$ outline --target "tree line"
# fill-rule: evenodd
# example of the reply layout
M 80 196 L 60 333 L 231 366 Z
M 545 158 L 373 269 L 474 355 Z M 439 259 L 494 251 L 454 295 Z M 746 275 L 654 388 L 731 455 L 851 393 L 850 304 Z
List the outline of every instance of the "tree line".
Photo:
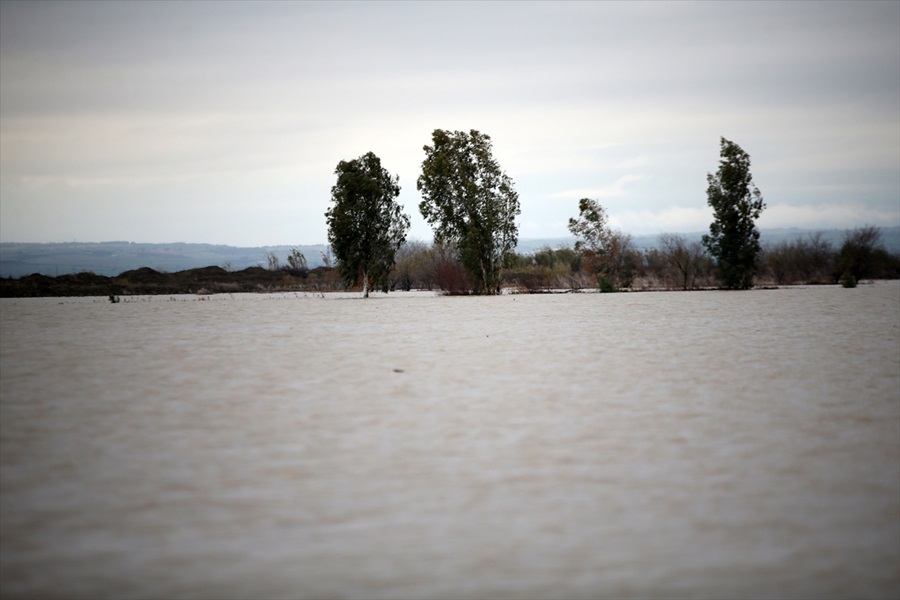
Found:
M 191 294 L 347 291 L 351 289 L 325 254 L 322 258 L 326 265 L 309 268 L 300 250 L 295 248 L 284 263 L 271 251 L 263 265 L 239 270 L 220 267 L 206 267 L 168 273 L 144 267 L 109 277 L 86 272 L 55 277 L 34 274 L 18 279 L 0 278 L 0 297 Z M 848 232 L 837 247 L 817 233 L 762 247 L 759 257 L 758 282 L 767 285 L 836 283 L 848 273 L 854 279 L 900 278 L 900 253 L 890 254 L 882 246 L 878 228 L 863 227 Z M 606 289 L 657 290 L 683 290 L 712 288 L 720 285 L 716 265 L 700 242 L 674 234 L 662 234 L 654 248 L 636 248 L 628 235 L 620 235 L 617 264 L 610 273 Z M 585 267 L 585 254 L 570 247 L 545 247 L 531 253 L 509 253 L 502 266 L 501 286 L 523 292 L 572 291 L 598 286 L 597 276 Z M 472 288 L 466 270 L 450 246 L 408 239 L 397 249 L 394 262 L 387 277 L 387 287 L 391 290 L 427 289 L 450 294 L 471 294 Z
M 502 170 L 492 154 L 491 137 L 475 130 L 467 132 L 435 129 L 431 144 L 423 147 L 425 155 L 416 188 L 421 193 L 420 213 L 434 230 L 434 245 L 406 240 L 410 220 L 396 200 L 400 193 L 399 178 L 386 170 L 373 152 L 338 164 L 335 173 L 337 180 L 331 191 L 332 204 L 327 211 L 328 239 L 344 286 L 360 288 L 365 298 L 372 289 L 439 289 L 452 294 L 498 294 L 504 285 L 531 290 L 596 287 L 605 292 L 635 288 L 636 279 L 645 287 L 686 290 L 701 287 L 749 289 L 760 275 L 778 284 L 840 282 L 850 288 L 863 278 L 900 277 L 900 258 L 883 250 L 878 229 L 869 225 L 848 233 L 840 249 L 834 249 L 818 235 L 763 249 L 756 223 L 766 205 L 751 176 L 749 155 L 735 143 L 721 137 L 718 171 L 708 174 L 707 200 L 715 215 L 708 232 L 699 243 L 674 234 L 660 235 L 658 248 L 643 250 L 634 249 L 630 236 L 609 227 L 606 209 L 595 199 L 583 198 L 578 202 L 578 216 L 569 219 L 568 228 L 577 240 L 573 248 L 544 248 L 528 257 L 514 253 L 518 235 L 516 220 L 521 211 L 513 180 Z
M 677 234 L 660 234 L 655 247 L 643 248 L 635 247 L 630 236 L 619 233 L 617 253 L 608 270 L 601 276 L 585 263 L 586 255 L 572 246 L 544 247 L 530 253 L 513 253 L 504 261 L 501 279 L 502 287 L 532 293 L 560 290 L 577 290 L 596 288 L 602 291 L 631 290 L 696 290 L 722 287 L 717 264 L 699 241 Z M 761 247 L 755 279 L 757 285 L 832 284 L 839 283 L 850 284 L 842 275 L 850 271 L 853 281 L 867 279 L 900 279 L 900 254 L 891 254 L 883 248 L 878 228 L 867 226 L 847 232 L 842 243 L 836 247 L 817 233 Z M 399 248 L 388 282 L 389 290 L 440 290 L 449 294 L 472 294 L 465 269 L 448 247 L 410 239 Z

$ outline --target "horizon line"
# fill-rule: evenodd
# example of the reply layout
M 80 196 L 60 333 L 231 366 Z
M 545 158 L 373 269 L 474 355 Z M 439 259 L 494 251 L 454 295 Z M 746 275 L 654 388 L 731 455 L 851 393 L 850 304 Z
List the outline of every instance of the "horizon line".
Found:
M 181 241 L 159 242 L 120 240 L 84 241 L 79 240 L 59 241 L 14 241 L 0 240 L 0 244 L 59 245 L 74 244 L 99 244 L 170 245 L 182 244 L 187 245 L 197 245 L 220 246 L 236 248 L 269 248 L 315 246 L 328 246 L 328 242 L 304 243 L 284 243 L 253 245 L 196 241 Z M 860 226 L 842 227 L 830 227 L 822 228 L 790 226 L 792 227 L 771 227 L 759 228 L 760 232 L 796 231 L 801 233 L 807 232 L 850 231 Z M 624 232 L 634 238 L 640 238 L 657 237 L 664 234 L 691 235 L 706 234 L 708 230 L 694 230 L 690 231 L 662 231 L 655 233 L 631 234 Z M 570 234 L 555 236 L 519 236 L 519 242 L 528 240 L 532 241 L 570 239 L 578 238 Z M 873 225 L 882 230 L 900 229 L 900 225 L 885 226 L 881 225 Z M 420 241 L 428 243 L 434 242 L 414 237 L 406 241 Z

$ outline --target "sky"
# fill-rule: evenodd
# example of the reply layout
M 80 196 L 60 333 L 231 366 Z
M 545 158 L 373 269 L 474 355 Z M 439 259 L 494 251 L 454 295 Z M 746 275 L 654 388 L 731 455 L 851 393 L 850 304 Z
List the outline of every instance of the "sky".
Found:
M 718 168 L 721 136 L 738 144 L 751 156 L 751 173 L 767 204 L 758 227 L 818 229 L 900 225 L 900 2 L 415 2 L 1 2 L 0 7 L 0 242 L 189 242 L 252 246 L 318 244 L 327 241 L 326 217 L 337 164 L 373 151 L 401 184 L 400 201 L 413 223 L 408 237 L 431 241 L 431 230 L 419 213 L 416 183 L 433 130 L 478 130 L 492 137 L 494 157 L 515 183 L 521 205 L 519 238 L 563 237 L 582 197 L 596 198 L 607 210 L 611 225 L 634 235 L 706 231 L 713 216 L 706 199 L 707 175 Z

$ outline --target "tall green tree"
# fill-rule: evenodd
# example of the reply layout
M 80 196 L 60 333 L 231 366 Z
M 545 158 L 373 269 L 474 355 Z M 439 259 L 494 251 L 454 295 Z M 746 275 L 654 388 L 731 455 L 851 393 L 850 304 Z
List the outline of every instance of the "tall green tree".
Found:
M 761 194 L 753 183 L 750 171 L 750 156 L 735 143 L 721 137 L 720 163 L 716 175 L 708 174 L 708 203 L 714 210 L 714 220 L 710 226 L 710 233 L 702 238 L 703 244 L 716 260 L 720 282 L 728 289 L 750 289 L 757 267 L 757 257 L 761 250 L 759 235 L 755 222 L 765 207 Z
M 410 221 L 396 200 L 400 192 L 399 179 L 382 167 L 380 160 L 374 153 L 370 152 L 357 159 L 339 162 L 335 171 L 337 181 L 331 191 L 333 205 L 325 213 L 328 226 L 328 240 L 338 264 L 339 271 L 343 280 L 349 285 L 361 283 L 364 297 L 368 297 L 370 288 L 380 287 L 384 292 L 388 290 L 389 274 L 394 263 L 395 253 L 405 240 Z
M 516 247 L 518 230 L 515 220 L 520 212 L 520 204 L 512 181 L 501 169 L 497 161 L 493 158 L 491 138 L 475 130 L 453 132 L 437 129 L 432 134 L 433 145 L 423 147 L 426 155 L 417 185 L 423 199 L 419 206 L 422 215 L 435 231 L 435 243 L 453 246 L 470 278 L 475 294 L 495 294 L 500 292 L 500 279 L 503 260 Z

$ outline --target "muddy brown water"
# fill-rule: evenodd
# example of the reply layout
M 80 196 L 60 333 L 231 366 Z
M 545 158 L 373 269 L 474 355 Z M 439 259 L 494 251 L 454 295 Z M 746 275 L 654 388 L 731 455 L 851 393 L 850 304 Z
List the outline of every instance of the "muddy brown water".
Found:
M 844 289 L 833 286 L 737 292 L 582 294 L 464 298 L 411 293 L 361 299 L 345 295 L 264 295 L 141 297 L 111 305 L 105 298 L 0 300 L 0 571 L 3 597 L 130 598 L 653 598 L 895 598 L 900 590 L 900 286 L 895 281 Z

